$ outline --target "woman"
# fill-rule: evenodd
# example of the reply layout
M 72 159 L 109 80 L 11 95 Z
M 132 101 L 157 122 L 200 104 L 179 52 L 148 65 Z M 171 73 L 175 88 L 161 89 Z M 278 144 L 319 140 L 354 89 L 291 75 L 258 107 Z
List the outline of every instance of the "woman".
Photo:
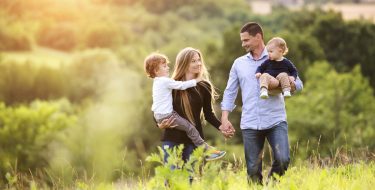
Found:
M 222 123 L 216 117 L 212 106 L 215 99 L 216 93 L 214 88 L 210 81 L 208 73 L 203 60 L 202 54 L 199 50 L 189 47 L 183 49 L 178 53 L 172 77 L 174 80 L 181 81 L 185 81 L 198 78 L 199 77 L 203 79 L 203 81 L 198 83 L 196 87 L 182 91 L 176 90 L 173 93 L 173 108 L 179 115 L 193 123 L 198 131 L 201 137 L 204 138 L 201 121 L 202 112 L 206 121 L 207 121 L 218 130 Z M 182 155 L 183 160 L 187 161 L 195 148 L 196 148 L 186 133 L 186 132 L 175 129 L 170 124 L 174 121 L 170 119 L 171 120 L 164 120 L 159 124 L 159 128 L 166 129 L 162 138 L 162 148 L 166 153 L 166 148 L 172 148 L 184 144 L 184 147 Z M 213 151 L 210 157 L 221 158 L 226 153 L 223 151 Z M 168 156 L 166 154 L 165 160 L 166 162 Z

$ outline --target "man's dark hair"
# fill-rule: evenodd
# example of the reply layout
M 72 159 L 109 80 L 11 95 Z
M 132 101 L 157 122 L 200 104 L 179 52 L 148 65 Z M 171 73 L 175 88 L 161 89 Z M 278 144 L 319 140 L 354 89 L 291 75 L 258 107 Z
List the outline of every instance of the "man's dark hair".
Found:
M 240 32 L 242 33 L 247 32 L 252 36 L 254 36 L 259 33 L 261 34 L 263 40 L 263 32 L 262 28 L 258 23 L 254 22 L 249 22 L 247 23 L 242 27 Z

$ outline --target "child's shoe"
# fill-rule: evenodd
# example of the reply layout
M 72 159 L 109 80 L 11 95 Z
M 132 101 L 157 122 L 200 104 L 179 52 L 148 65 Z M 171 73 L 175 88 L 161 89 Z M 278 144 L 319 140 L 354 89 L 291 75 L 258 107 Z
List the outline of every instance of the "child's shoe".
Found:
M 290 91 L 284 91 L 283 94 L 285 98 L 287 98 L 291 97 L 291 95 Z
M 206 150 L 209 154 L 209 155 L 205 157 L 206 162 L 207 161 L 211 161 L 219 159 L 225 156 L 226 152 L 225 151 L 215 150 L 217 149 L 205 143 L 204 145 L 205 147 L 205 152 Z
M 206 162 L 207 161 L 211 161 L 220 159 L 225 156 L 226 152 L 224 151 L 216 150 L 212 150 L 208 152 L 210 152 L 210 155 L 205 157 Z
M 268 90 L 263 88 L 262 89 L 260 94 L 260 98 L 264 99 L 268 99 L 269 98 L 268 94 Z

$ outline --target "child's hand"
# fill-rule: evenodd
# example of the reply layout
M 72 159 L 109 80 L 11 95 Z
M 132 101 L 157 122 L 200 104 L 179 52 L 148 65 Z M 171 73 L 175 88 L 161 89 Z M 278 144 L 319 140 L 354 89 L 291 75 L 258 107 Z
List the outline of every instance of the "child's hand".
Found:
M 295 81 L 295 78 L 293 76 L 289 76 L 289 80 L 291 81 Z
M 202 77 L 198 77 L 195 79 L 197 82 L 198 83 L 200 82 L 204 79 Z
M 259 78 L 261 75 L 261 73 L 256 73 L 255 76 L 257 78 Z

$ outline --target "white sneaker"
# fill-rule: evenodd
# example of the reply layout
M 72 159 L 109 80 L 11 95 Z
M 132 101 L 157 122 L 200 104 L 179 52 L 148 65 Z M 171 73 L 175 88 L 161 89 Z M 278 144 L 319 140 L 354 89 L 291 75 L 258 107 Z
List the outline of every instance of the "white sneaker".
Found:
M 261 90 L 260 98 L 264 99 L 268 99 L 269 98 L 268 93 L 268 91 L 266 90 Z
M 292 96 L 291 95 L 290 91 L 284 91 L 283 93 L 284 97 L 288 98 Z

